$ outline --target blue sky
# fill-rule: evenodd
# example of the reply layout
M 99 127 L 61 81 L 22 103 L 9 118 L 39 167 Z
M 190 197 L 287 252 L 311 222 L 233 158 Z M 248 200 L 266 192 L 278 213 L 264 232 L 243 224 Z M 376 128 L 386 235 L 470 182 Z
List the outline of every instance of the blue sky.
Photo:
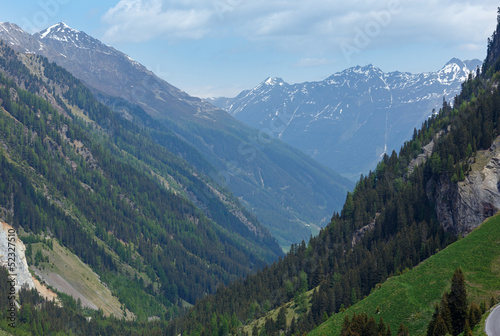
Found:
M 475 1 L 451 0 L 353 0 L 347 1 L 329 0 L 87 0 L 25 0 L 21 1 L 1 1 L 0 6 L 0 22 L 14 22 L 32 34 L 62 20 L 76 30 L 82 30 L 132 57 L 172 84 L 195 96 L 234 96 L 242 90 L 252 88 L 269 76 L 280 77 L 290 83 L 321 80 L 350 66 L 372 64 L 386 71 L 426 72 L 438 70 L 451 58 L 469 59 L 485 57 L 487 40 L 495 28 L 498 1 L 488 0 Z

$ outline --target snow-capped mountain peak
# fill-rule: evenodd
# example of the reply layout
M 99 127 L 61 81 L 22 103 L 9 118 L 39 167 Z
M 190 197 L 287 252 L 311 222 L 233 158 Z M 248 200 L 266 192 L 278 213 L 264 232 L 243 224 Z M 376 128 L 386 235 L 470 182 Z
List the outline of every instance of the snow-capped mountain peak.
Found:
M 467 65 L 462 61 L 456 58 L 452 58 L 449 62 L 448 61 L 442 69 L 437 72 L 437 79 L 441 84 L 446 85 L 450 85 L 458 81 L 462 82 L 466 80 L 471 72 L 472 72 L 476 69 L 469 69 Z
M 399 149 L 403 143 L 411 137 L 414 128 L 418 128 L 430 115 L 442 105 L 443 97 L 450 100 L 460 92 L 462 84 L 481 62 L 477 60 L 463 62 L 454 58 L 444 65 L 439 71 L 413 74 L 409 72 L 385 72 L 371 64 L 364 66 L 355 66 L 334 74 L 322 81 L 288 84 L 284 83 L 278 78 L 270 77 L 251 90 L 245 91 L 233 99 L 211 100 L 216 105 L 225 109 L 239 120 L 253 127 L 270 132 L 274 136 L 305 152 L 332 169 L 354 178 L 374 168 L 382 155 Z M 360 154 L 355 158 L 351 157 L 353 150 Z
M 31 53 L 42 48 L 41 44 L 38 40 L 34 39 L 32 35 L 24 31 L 17 25 L 12 23 L 6 22 L 0 22 L 0 39 L 12 47 L 17 47 L 19 51 L 26 53 Z
M 0 29 L 6 31 L 14 30 L 21 31 L 23 30 L 17 25 L 12 23 L 6 22 L 0 22 Z
M 92 38 L 83 32 L 77 30 L 72 28 L 63 22 L 61 22 L 49 27 L 42 31 L 34 34 L 34 37 L 45 43 L 49 42 L 50 40 L 65 43 L 70 43 L 78 47 L 88 47 L 88 44 L 96 44 L 97 40 Z
M 12 42 L 8 40 L 11 39 L 15 35 L 24 34 L 24 31 L 17 25 L 12 23 L 6 22 L 0 22 L 0 33 L 4 42 Z
M 277 85 L 284 85 L 285 83 L 282 78 L 276 77 L 268 77 L 263 83 L 266 85 L 274 86 Z
M 64 22 L 60 22 L 56 24 L 55 24 L 40 32 L 39 35 L 40 39 L 51 38 L 56 39 L 62 35 L 75 34 L 81 33 L 79 31 L 70 27 L 65 23 Z

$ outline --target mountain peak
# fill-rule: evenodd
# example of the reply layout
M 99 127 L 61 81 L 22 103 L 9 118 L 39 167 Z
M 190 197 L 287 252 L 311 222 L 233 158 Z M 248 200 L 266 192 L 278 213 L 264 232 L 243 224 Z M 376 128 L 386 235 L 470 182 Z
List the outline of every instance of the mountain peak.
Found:
M 449 65 L 457 64 L 458 65 L 461 67 L 463 67 L 465 65 L 463 61 L 457 58 L 453 58 L 445 64 L 445 67 Z
M 0 22 L 0 29 L 1 29 L 8 32 L 13 31 L 11 30 L 16 30 L 20 32 L 23 32 L 23 30 L 16 24 L 8 22 Z
M 349 72 L 360 73 L 366 74 L 367 72 L 378 71 L 376 72 L 381 71 L 380 69 L 372 64 L 368 64 L 368 65 L 361 66 L 359 65 L 346 69 L 345 71 Z
M 371 64 L 367 64 L 369 65 L 361 66 L 359 65 L 351 67 L 346 69 L 341 72 L 338 72 L 332 75 L 325 79 L 325 81 L 328 81 L 335 80 L 335 78 L 346 76 L 350 76 L 354 74 L 368 76 L 374 72 L 381 72 L 383 71 L 379 68 Z
M 65 23 L 64 22 L 60 22 L 56 24 L 51 26 L 44 30 L 38 33 L 41 40 L 42 39 L 49 38 L 53 38 L 56 36 L 63 34 L 65 35 L 69 33 L 79 33 L 79 31 L 72 28 Z
M 468 68 L 468 69 L 472 71 L 476 69 L 478 68 L 476 67 L 481 67 L 483 63 L 481 60 L 477 59 L 473 59 L 471 60 L 465 60 L 464 63 Z
M 57 45 L 63 46 L 64 54 L 68 53 L 70 49 L 74 48 L 79 49 L 95 50 L 99 52 L 109 52 L 108 48 L 103 45 L 100 41 L 88 35 L 84 32 L 72 28 L 64 22 L 60 22 L 53 25 L 40 32 L 34 34 L 33 37 L 44 44 L 58 49 Z
M 263 83 L 267 85 L 273 86 L 276 85 L 283 85 L 285 83 L 282 78 L 276 77 L 268 77 Z
M 450 85 L 457 80 L 462 82 L 466 80 L 469 75 L 469 73 L 476 69 L 469 69 L 467 65 L 464 62 L 457 58 L 453 58 L 448 62 L 446 63 L 442 69 L 437 72 L 438 76 L 437 80 L 442 84 L 446 85 Z

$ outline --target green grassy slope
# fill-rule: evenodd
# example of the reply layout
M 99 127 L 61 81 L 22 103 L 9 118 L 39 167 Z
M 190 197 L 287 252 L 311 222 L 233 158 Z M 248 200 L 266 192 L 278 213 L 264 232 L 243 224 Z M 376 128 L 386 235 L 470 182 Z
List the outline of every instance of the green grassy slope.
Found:
M 450 282 L 454 271 L 457 267 L 461 267 L 466 279 L 469 299 L 478 303 L 500 295 L 500 215 L 496 215 L 485 222 L 467 237 L 456 242 L 411 270 L 401 275 L 390 278 L 371 294 L 363 300 L 352 306 L 344 312 L 335 315 L 310 333 L 310 335 L 339 335 L 342 324 L 346 313 L 350 316 L 364 312 L 377 318 L 381 317 L 391 325 L 391 329 L 395 331 L 401 322 L 409 327 L 411 335 L 424 335 L 435 307 L 445 290 L 449 290 Z M 380 314 L 376 313 L 378 307 Z

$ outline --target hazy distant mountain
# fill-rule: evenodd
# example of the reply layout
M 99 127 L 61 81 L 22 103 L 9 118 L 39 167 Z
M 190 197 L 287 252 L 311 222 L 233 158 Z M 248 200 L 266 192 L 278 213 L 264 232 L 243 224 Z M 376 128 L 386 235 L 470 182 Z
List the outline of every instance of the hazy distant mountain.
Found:
M 15 25 L 4 23 L 0 25 L 0 38 L 19 51 L 41 54 L 65 68 L 88 85 L 107 104 L 126 118 L 151 129 L 156 141 L 174 153 L 184 158 L 204 174 L 223 185 L 227 185 L 245 206 L 254 213 L 279 241 L 283 246 L 309 238 L 311 232 L 316 232 L 318 226 L 327 222 L 333 210 L 339 210 L 352 183 L 312 160 L 308 156 L 278 140 L 270 139 L 257 130 L 249 127 L 233 118 L 226 112 L 200 99 L 191 96 L 169 84 L 126 55 L 81 32 L 60 23 L 34 35 L 28 34 Z M 199 199 L 191 195 L 191 199 L 202 208 L 212 200 Z
M 440 70 L 436 72 L 418 74 L 395 72 L 386 73 L 373 65 L 353 67 L 333 75 L 322 81 L 293 84 L 288 84 L 280 78 L 268 78 L 252 90 L 243 91 L 236 98 L 218 98 L 209 100 L 215 105 L 227 110 L 234 117 L 250 126 L 264 131 L 286 142 L 310 155 L 321 163 L 346 176 L 357 179 L 360 173 L 373 169 L 384 153 L 391 153 L 394 148 L 397 152 L 403 143 L 411 138 L 414 128 L 419 128 L 422 122 L 430 116 L 433 109 L 439 110 L 445 96 L 448 101 L 460 92 L 462 84 L 471 71 L 475 72 L 481 61 L 475 60 L 463 62 L 454 58 Z

